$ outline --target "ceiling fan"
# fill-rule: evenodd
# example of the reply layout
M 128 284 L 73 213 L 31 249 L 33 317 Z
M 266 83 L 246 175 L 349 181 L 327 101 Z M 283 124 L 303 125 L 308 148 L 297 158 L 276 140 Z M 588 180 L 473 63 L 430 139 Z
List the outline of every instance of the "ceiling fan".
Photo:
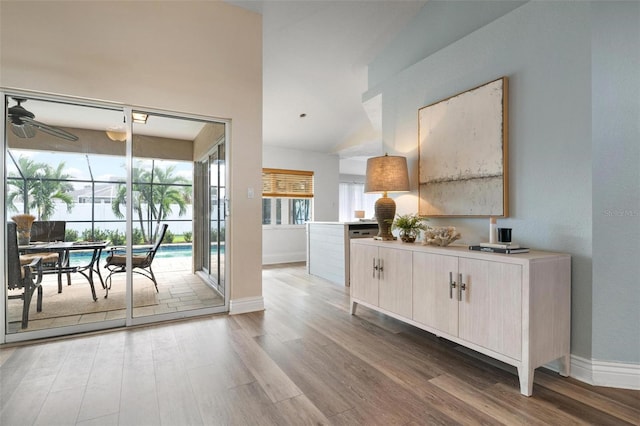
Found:
M 31 112 L 25 109 L 21 104 L 26 101 L 26 99 L 20 98 L 12 98 L 18 104 L 8 108 L 8 119 L 12 132 L 17 136 L 21 138 L 33 138 L 36 134 L 36 130 L 70 141 L 77 141 L 78 137 L 66 131 L 56 127 L 45 124 L 34 119 L 35 115 Z

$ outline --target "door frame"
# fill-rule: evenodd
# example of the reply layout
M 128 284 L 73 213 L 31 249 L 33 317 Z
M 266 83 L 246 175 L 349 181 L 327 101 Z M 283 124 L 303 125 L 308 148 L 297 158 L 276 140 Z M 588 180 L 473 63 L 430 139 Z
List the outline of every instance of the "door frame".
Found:
M 194 260 L 195 272 L 216 291 L 224 297 L 226 306 L 229 302 L 228 276 L 229 268 L 229 259 L 227 247 L 230 215 L 228 206 L 230 202 L 228 198 L 230 177 L 228 140 L 228 127 L 226 127 L 225 132 L 206 153 L 195 161 L 199 169 L 206 170 L 206 176 L 194 176 L 194 195 L 197 190 L 202 195 L 198 204 L 201 208 L 194 209 Z M 203 259 L 205 252 L 210 252 L 210 233 L 211 213 L 210 208 L 211 204 L 210 195 L 210 157 L 215 154 L 221 144 L 224 144 L 224 151 L 225 173 L 224 179 L 225 185 L 225 191 L 223 215 L 225 223 L 225 236 L 224 241 L 225 249 L 224 264 L 223 268 L 224 280 L 223 293 L 219 289 L 219 283 L 212 281 L 210 277 L 211 271 L 211 260 L 209 260 L 209 269 L 205 271 Z M 196 238 L 201 235 L 205 236 L 196 244 Z M 208 212 L 202 215 L 196 214 L 204 211 Z M 194 167 L 194 175 L 196 172 L 196 167 Z

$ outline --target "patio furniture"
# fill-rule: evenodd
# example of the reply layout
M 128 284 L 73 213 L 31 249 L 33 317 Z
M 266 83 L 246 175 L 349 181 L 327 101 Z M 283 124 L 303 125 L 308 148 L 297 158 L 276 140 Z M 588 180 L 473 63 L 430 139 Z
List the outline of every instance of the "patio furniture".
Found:
M 68 251 L 51 251 L 42 253 L 30 251 L 28 254 L 22 254 L 21 259 L 22 263 L 29 262 L 31 258 L 38 257 L 42 258 L 43 273 L 58 273 L 58 293 L 62 293 L 62 268 L 69 266 L 69 255 Z M 34 221 L 31 227 L 31 242 L 35 245 L 47 242 L 61 242 L 65 241 L 66 225 L 66 221 Z M 71 286 L 71 281 L 70 272 L 67 272 L 67 284 Z
M 7 222 L 7 246 L 8 290 L 16 290 L 23 289 L 22 294 L 8 296 L 9 299 L 23 299 L 22 321 L 21 328 L 27 328 L 30 305 L 33 294 L 37 289 L 37 311 L 42 312 L 42 300 L 43 292 L 41 284 L 42 278 L 42 259 L 38 257 L 33 258 L 29 264 L 25 265 L 20 265 L 20 257 L 18 248 L 16 224 L 12 222 Z M 36 272 L 35 277 L 34 275 L 34 269 Z
M 56 242 L 36 244 L 27 246 L 21 246 L 20 250 L 26 253 L 30 253 L 39 252 L 43 255 L 56 254 L 60 258 L 69 257 L 69 253 L 74 251 L 79 252 L 91 252 L 89 260 L 81 265 L 62 265 L 58 263 L 56 268 L 44 270 L 42 274 L 53 273 L 58 274 L 58 285 L 60 294 L 60 276 L 63 274 L 79 273 L 85 277 L 90 285 L 91 294 L 94 301 L 97 301 L 92 273 L 96 272 L 100 280 L 102 287 L 106 288 L 99 267 L 99 262 L 102 251 L 107 247 L 109 241 L 80 241 L 78 242 Z M 23 254 L 20 258 L 28 258 L 29 254 Z
M 154 284 L 157 293 L 158 289 L 156 278 L 152 270 L 152 265 L 155 255 L 161 244 L 167 230 L 169 224 L 163 224 L 156 241 L 153 246 L 141 246 L 133 247 L 132 254 L 132 273 L 136 273 L 144 276 L 150 279 Z M 105 267 L 110 271 L 105 280 L 106 288 L 105 298 L 107 298 L 109 290 L 111 286 L 112 276 L 117 273 L 122 273 L 127 271 L 126 266 L 126 258 L 127 256 L 126 249 L 122 247 L 112 247 L 106 259 Z
M 31 228 L 31 242 L 54 242 L 65 241 L 66 223 L 65 221 L 34 221 Z

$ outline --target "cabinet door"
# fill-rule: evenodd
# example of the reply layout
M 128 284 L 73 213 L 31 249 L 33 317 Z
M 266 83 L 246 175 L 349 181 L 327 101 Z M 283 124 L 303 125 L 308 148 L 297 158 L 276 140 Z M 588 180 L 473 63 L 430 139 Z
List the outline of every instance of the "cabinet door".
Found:
M 462 275 L 466 288 L 462 293 L 462 300 L 459 305 L 459 337 L 473 343 L 516 359 L 521 359 L 522 323 L 522 267 L 518 265 L 459 258 L 459 271 Z
M 379 258 L 383 269 L 380 275 L 379 288 L 379 307 L 408 318 L 412 318 L 412 252 L 407 250 L 401 250 L 389 248 L 379 248 Z
M 458 335 L 458 309 L 457 288 L 449 292 L 449 274 L 453 273 L 453 280 L 457 282 L 458 257 L 415 252 L 413 256 L 413 320 L 454 336 Z
M 350 274 L 351 294 L 353 298 L 356 298 L 376 306 L 378 306 L 378 274 L 374 267 L 378 259 L 378 248 L 373 246 L 354 244 L 351 246 L 350 259 Z

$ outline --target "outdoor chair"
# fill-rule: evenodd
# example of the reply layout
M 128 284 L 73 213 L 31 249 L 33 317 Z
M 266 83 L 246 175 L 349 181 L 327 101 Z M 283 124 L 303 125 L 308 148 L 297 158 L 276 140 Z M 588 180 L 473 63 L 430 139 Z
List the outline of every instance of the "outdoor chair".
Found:
M 66 221 L 34 221 L 31 228 L 30 239 L 32 243 L 65 242 L 66 225 Z M 23 264 L 30 262 L 32 258 L 41 257 L 42 261 L 43 273 L 48 274 L 55 273 L 59 273 L 59 268 L 63 268 L 69 266 L 69 253 L 66 251 L 62 252 L 40 252 L 24 254 L 20 257 Z M 67 271 L 67 284 L 71 286 L 71 276 Z M 59 292 L 61 292 L 61 283 L 59 283 Z
M 60 242 L 65 241 L 66 223 L 65 221 L 34 221 L 31 228 L 31 242 Z
M 22 329 L 27 328 L 31 300 L 34 292 L 37 288 L 37 311 L 42 312 L 42 300 L 43 292 L 41 284 L 42 278 L 42 259 L 38 257 L 33 258 L 29 264 L 25 265 L 21 265 L 17 239 L 17 233 L 16 224 L 12 222 L 7 222 L 7 262 L 8 290 L 23 290 L 22 294 L 9 294 L 8 299 L 23 299 L 22 317 L 22 321 L 21 325 Z M 35 277 L 34 270 L 36 271 Z
M 142 246 L 134 247 L 132 253 L 132 273 L 136 273 L 144 276 L 148 278 L 153 282 L 157 293 L 158 288 L 156 279 L 152 269 L 152 265 L 155 255 L 161 244 L 169 225 L 163 224 L 156 241 L 153 246 Z M 112 277 L 114 274 L 126 272 L 126 249 L 122 247 L 111 247 L 106 258 L 106 263 L 104 267 L 110 271 L 105 280 L 106 291 L 105 298 L 108 298 L 108 292 L 111 286 Z

